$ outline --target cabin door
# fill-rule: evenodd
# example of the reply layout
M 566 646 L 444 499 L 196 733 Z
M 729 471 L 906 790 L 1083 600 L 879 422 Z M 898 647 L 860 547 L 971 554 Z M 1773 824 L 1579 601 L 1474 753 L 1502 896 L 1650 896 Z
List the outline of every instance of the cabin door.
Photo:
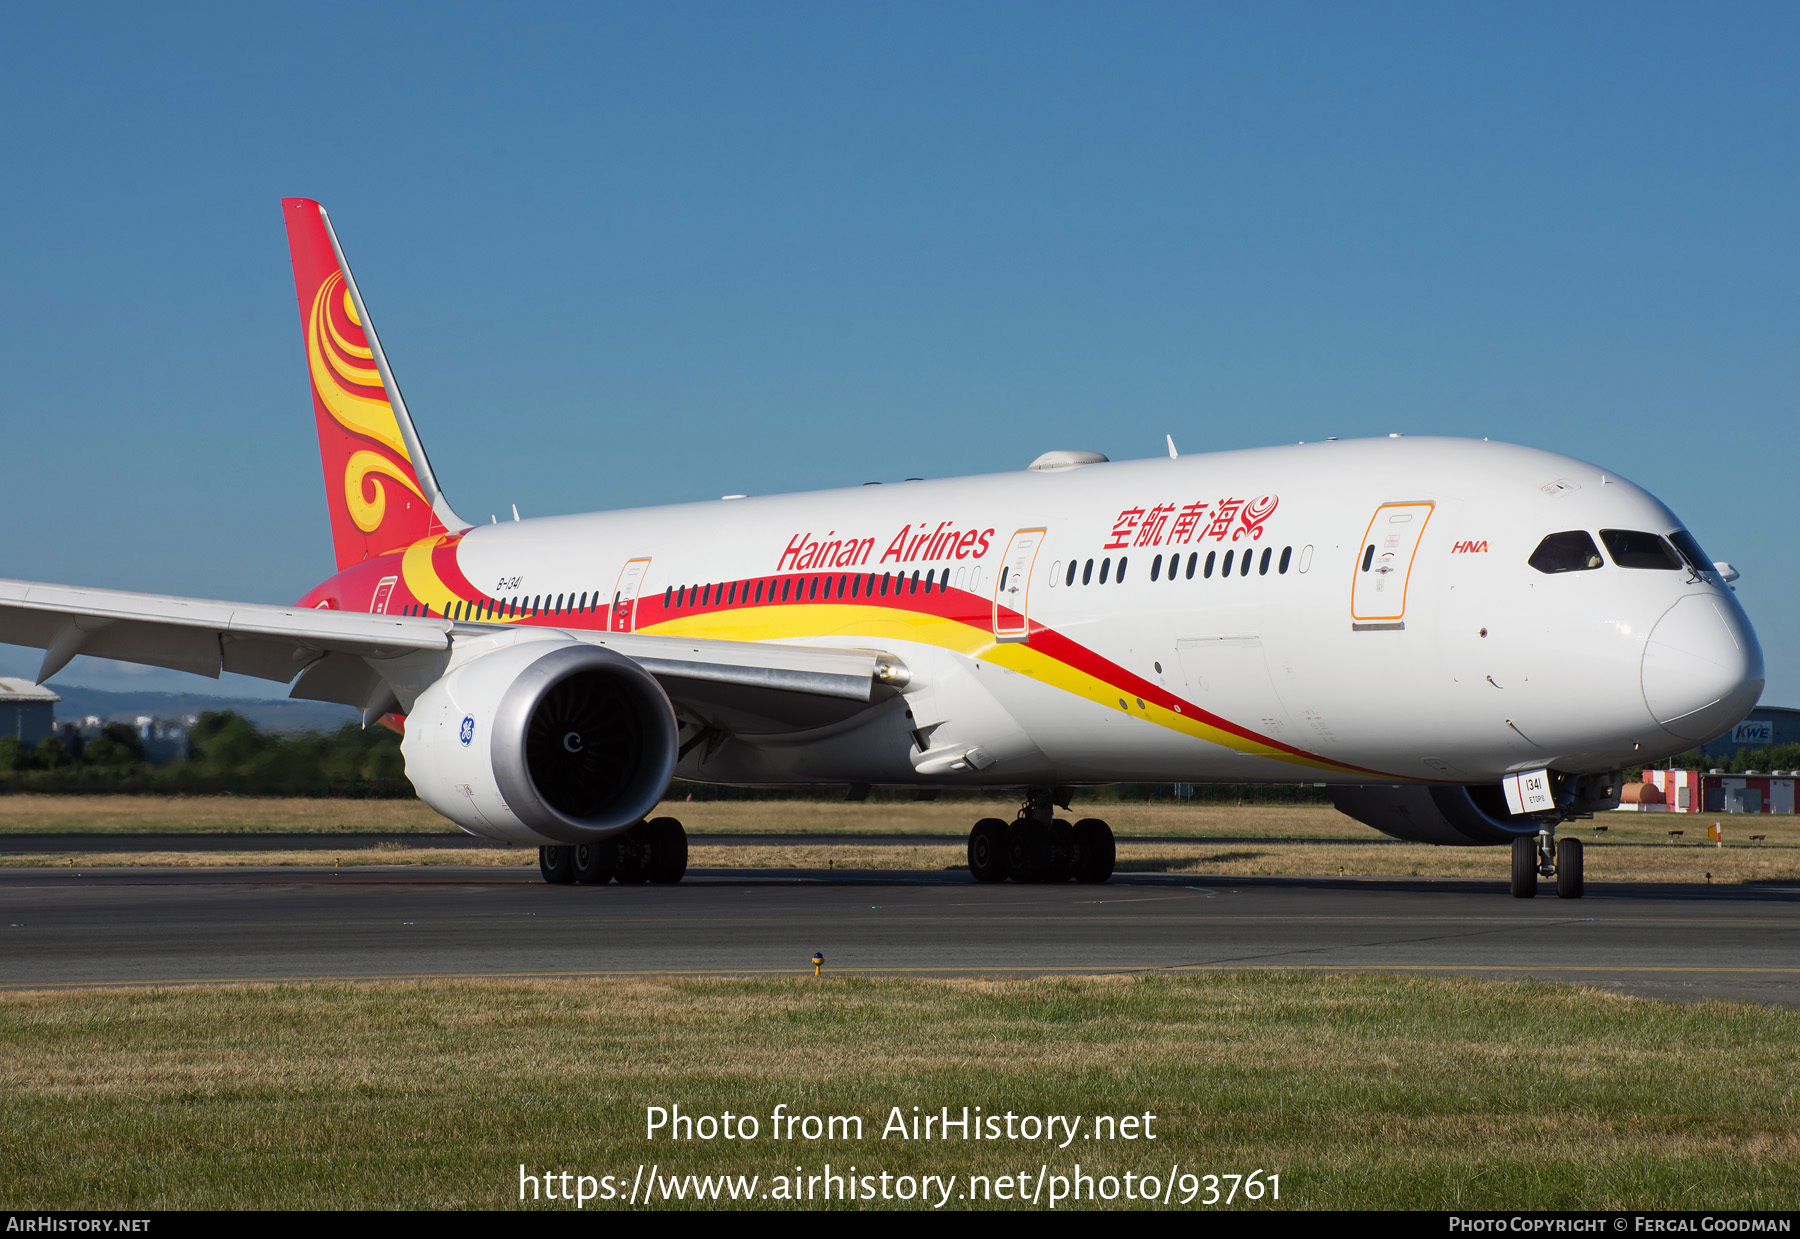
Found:
M 1435 507 L 1430 501 L 1383 504 L 1374 512 L 1360 547 L 1354 570 L 1351 604 L 1353 627 L 1373 626 L 1388 627 L 1403 625 L 1407 590 L 1420 540 Z
M 1010 540 L 996 580 L 992 614 L 994 636 L 1001 641 L 1026 641 L 1029 635 L 1028 605 L 1034 569 L 1046 531 L 1042 528 L 1018 530 Z
M 635 615 L 637 598 L 651 561 L 648 557 L 628 561 L 622 570 L 616 587 L 611 609 L 609 629 L 614 632 L 625 633 L 635 631 Z

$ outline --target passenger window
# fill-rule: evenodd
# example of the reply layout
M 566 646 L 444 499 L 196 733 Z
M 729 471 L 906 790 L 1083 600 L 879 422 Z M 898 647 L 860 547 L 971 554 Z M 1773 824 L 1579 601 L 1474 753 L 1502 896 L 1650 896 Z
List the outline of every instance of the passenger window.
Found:
M 1094 565 L 1094 561 L 1091 558 L 1086 561 L 1082 574 L 1082 582 L 1084 586 L 1091 583 Z
M 915 595 L 918 593 L 921 575 L 920 570 L 914 570 L 911 577 L 910 582 L 909 593 Z
M 1071 560 L 1068 565 L 1065 578 L 1065 585 L 1072 586 L 1079 566 L 1077 561 Z
M 1208 551 L 1204 565 L 1203 578 L 1209 579 L 1213 576 L 1216 562 L 1216 552 Z
M 1153 583 L 1160 579 L 1160 571 L 1163 559 L 1162 555 L 1159 554 L 1153 558 L 1152 566 L 1150 572 L 1150 578 Z
M 1286 574 L 1289 569 L 1292 551 L 1292 546 L 1284 547 L 1284 549 L 1278 563 L 1278 574 Z
M 1250 573 L 1254 557 L 1253 552 L 1247 547 L 1245 554 L 1242 558 L 1239 575 L 1246 576 Z
M 1191 552 L 1188 559 L 1185 575 L 1187 579 L 1193 579 L 1198 561 L 1198 552 Z M 1208 570 L 1208 575 L 1210 575 L 1210 564 Z
M 1584 529 L 1550 534 L 1543 539 L 1528 560 L 1529 565 L 1541 573 L 1550 574 L 1597 569 L 1603 566 L 1603 561 L 1591 536 Z
M 1366 573 L 1370 570 L 1375 549 L 1374 544 L 1366 546 L 1361 565 L 1361 571 Z
M 1671 570 L 1680 570 L 1683 562 L 1666 541 L 1659 536 L 1649 532 L 1601 529 L 1600 536 L 1614 562 L 1622 568 Z
M 1115 579 L 1115 583 L 1122 583 L 1125 578 L 1128 561 L 1127 557 L 1121 556 L 1119 567 Z
M 1221 571 L 1221 578 L 1229 577 L 1231 575 L 1235 551 L 1229 549 L 1225 554 L 1223 559 Z
M 1110 557 L 1105 557 L 1102 561 L 1100 570 L 1099 583 L 1103 585 L 1107 583 L 1110 570 Z
M 784 579 L 782 583 L 781 600 L 786 603 L 790 599 L 791 579 Z
M 1272 547 L 1265 548 L 1260 557 L 1258 572 L 1259 576 L 1268 574 L 1271 565 L 1272 553 Z

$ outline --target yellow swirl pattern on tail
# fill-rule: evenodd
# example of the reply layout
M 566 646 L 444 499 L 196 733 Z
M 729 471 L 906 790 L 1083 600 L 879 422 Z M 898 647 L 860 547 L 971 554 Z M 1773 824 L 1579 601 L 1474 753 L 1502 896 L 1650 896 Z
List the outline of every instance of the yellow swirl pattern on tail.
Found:
M 340 338 L 329 320 L 330 296 L 343 285 L 342 274 L 334 272 L 318 289 L 308 321 L 307 340 L 309 367 L 314 388 L 329 413 L 344 429 L 374 440 L 397 454 L 402 461 L 411 462 L 401 437 L 397 421 L 385 396 L 378 399 L 347 391 L 338 380 L 379 389 L 382 385 L 378 371 L 351 366 L 339 360 L 325 341 L 329 334 L 335 343 Z M 369 349 L 352 347 L 346 342 L 343 347 L 364 357 L 371 356 Z
M 353 453 L 347 463 L 344 482 L 347 508 L 357 527 L 365 533 L 372 533 L 380 527 L 386 510 L 387 496 L 382 482 L 371 474 L 383 474 L 401 483 L 424 503 L 424 497 L 408 472 L 377 452 L 360 450 Z

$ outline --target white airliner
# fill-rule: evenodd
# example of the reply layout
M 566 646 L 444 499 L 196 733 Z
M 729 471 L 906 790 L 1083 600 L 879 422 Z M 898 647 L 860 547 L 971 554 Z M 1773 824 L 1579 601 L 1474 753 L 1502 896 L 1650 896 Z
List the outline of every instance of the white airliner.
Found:
M 1019 789 L 1019 818 L 977 822 L 968 841 L 976 879 L 1105 881 L 1114 864 L 1106 823 L 1058 819 L 1079 787 L 1121 781 L 1305 783 L 1328 788 L 1340 810 L 1390 835 L 1437 844 L 1512 844 L 1514 895 L 1553 875 L 1562 896 L 1582 893 L 1580 841 L 1553 838 L 1558 823 L 1617 804 L 1622 771 L 1693 747 L 1729 729 L 1756 703 L 1764 677 L 1760 647 L 1728 581 L 1663 502 L 1607 470 L 1556 453 L 1484 441 L 1387 437 L 1114 463 L 1092 452 L 1049 451 L 1014 473 L 477 525 L 456 516 L 438 485 L 325 212 L 312 200 L 284 200 L 339 572 L 288 608 L 0 581 L 0 640 L 46 649 L 40 682 L 82 653 L 214 675 L 227 670 L 293 683 L 292 696 L 357 706 L 367 722 L 404 719 L 406 770 L 424 801 L 474 835 L 537 846 L 547 881 L 678 881 L 686 867 L 686 835 L 672 818 L 645 821 L 673 777 L 728 784 Z

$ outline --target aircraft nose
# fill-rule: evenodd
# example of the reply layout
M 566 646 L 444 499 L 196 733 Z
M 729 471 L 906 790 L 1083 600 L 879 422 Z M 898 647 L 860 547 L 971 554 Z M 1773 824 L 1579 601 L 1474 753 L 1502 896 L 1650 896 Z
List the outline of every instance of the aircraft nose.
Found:
M 1699 742 L 1710 740 L 1740 721 L 1755 706 L 1764 684 L 1764 665 L 1759 643 L 1740 609 L 1732 601 L 1704 595 L 1683 597 L 1660 618 L 1647 638 L 1642 663 L 1642 686 L 1645 702 L 1655 720 L 1676 737 Z

